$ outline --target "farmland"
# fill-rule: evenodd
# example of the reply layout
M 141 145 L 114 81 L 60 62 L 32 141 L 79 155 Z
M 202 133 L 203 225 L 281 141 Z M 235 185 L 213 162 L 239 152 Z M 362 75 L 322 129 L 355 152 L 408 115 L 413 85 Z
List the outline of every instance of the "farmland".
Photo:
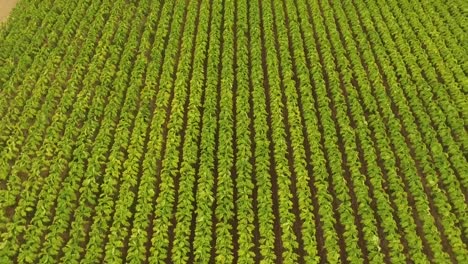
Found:
M 352 0 L 344 1 L 322 0 L 137 0 L 21 0 L 0 29 L 0 263 L 468 263 L 468 2 L 461 0 Z

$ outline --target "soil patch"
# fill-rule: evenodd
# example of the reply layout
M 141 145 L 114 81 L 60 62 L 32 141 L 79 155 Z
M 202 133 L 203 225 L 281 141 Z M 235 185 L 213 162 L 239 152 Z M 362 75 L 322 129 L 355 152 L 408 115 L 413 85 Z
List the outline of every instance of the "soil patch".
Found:
M 0 0 L 0 22 L 5 22 L 7 19 L 11 11 L 16 5 L 19 0 Z

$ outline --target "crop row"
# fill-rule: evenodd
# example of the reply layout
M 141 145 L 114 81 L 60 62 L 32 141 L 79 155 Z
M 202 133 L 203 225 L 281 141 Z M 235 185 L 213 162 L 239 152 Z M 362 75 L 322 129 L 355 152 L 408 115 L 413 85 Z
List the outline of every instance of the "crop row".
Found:
M 5 263 L 233 263 L 365 263 L 369 262 L 462 263 L 468 262 L 468 166 L 467 101 L 468 51 L 465 44 L 468 24 L 461 8 L 466 7 L 463 1 L 352 0 L 348 1 L 317 0 L 129 1 L 120 0 L 38 1 L 21 1 L 8 23 L 0 28 L 0 262 Z

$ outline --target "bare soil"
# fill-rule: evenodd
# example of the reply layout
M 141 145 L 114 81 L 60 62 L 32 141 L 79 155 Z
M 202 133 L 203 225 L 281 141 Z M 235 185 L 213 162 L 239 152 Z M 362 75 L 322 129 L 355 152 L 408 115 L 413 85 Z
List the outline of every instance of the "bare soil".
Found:
M 16 5 L 16 3 L 20 0 L 0 0 L 0 22 L 5 22 L 7 19 L 11 11 Z

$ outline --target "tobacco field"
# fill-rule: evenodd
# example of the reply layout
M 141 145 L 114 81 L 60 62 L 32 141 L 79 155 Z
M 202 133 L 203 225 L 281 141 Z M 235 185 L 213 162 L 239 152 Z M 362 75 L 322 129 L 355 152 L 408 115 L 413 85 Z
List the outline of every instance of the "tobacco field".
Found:
M 438 263 L 468 263 L 468 1 L 462 0 L 45 0 L 20 0 L 6 22 L 0 25 L 0 263 Z

